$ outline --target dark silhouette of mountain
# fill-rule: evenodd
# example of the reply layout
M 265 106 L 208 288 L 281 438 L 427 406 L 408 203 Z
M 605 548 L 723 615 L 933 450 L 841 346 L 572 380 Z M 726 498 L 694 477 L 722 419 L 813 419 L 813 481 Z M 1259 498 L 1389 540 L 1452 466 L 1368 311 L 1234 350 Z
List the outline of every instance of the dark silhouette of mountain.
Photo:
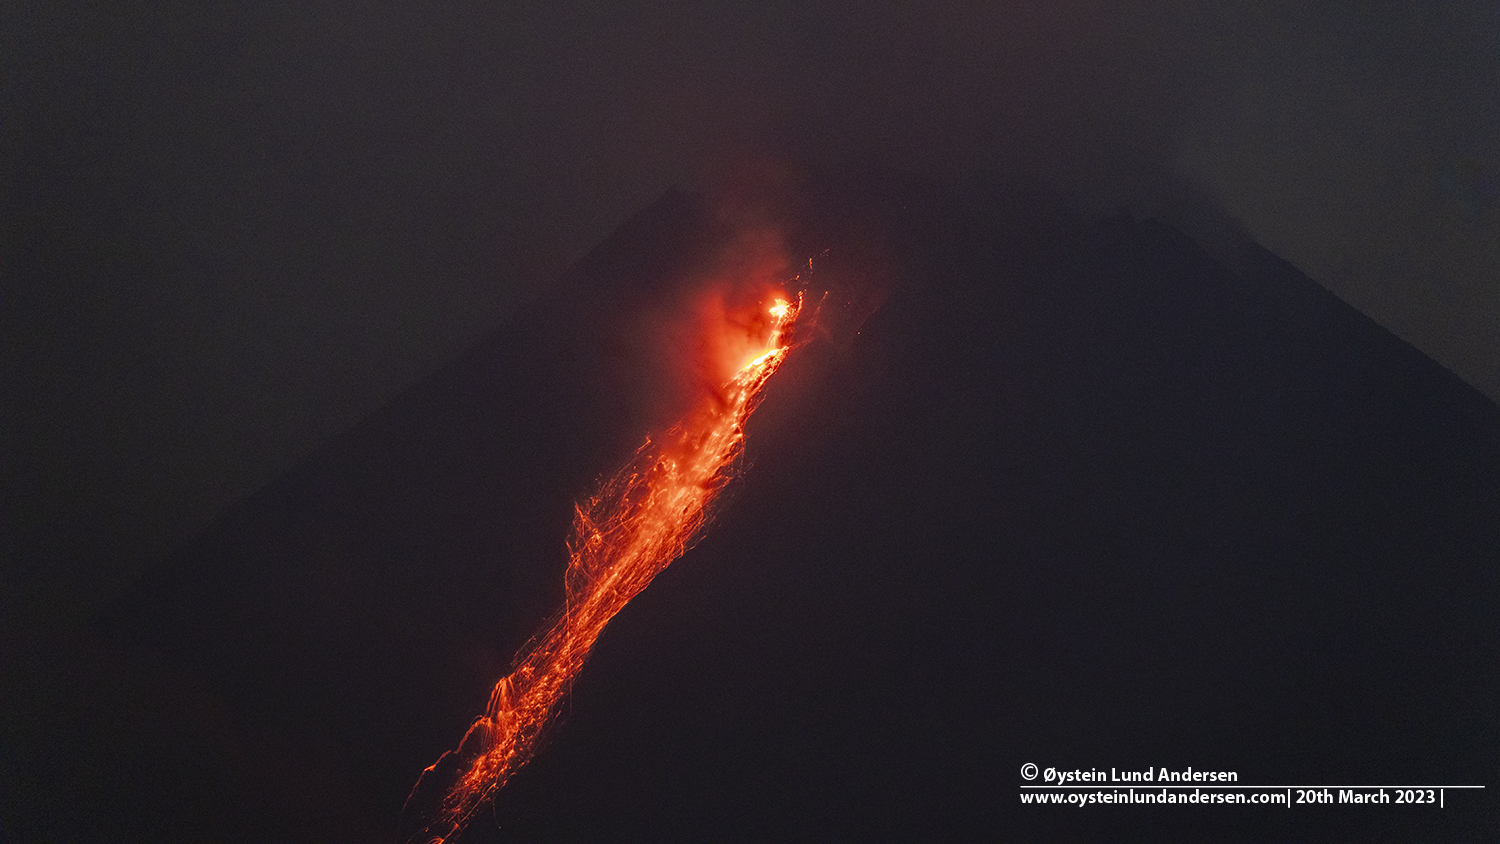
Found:
M 1160 221 L 1088 216 L 994 179 L 948 189 L 896 174 L 865 174 L 812 189 L 787 223 L 794 257 L 815 256 L 809 290 L 830 290 L 822 326 L 787 362 L 750 427 L 745 470 L 705 539 L 657 579 L 608 629 L 543 748 L 465 841 L 1098 840 L 1493 840 L 1500 822 L 1489 793 L 1447 793 L 1444 806 L 1021 806 L 1021 768 L 1235 770 L 1243 783 L 1284 785 L 1495 784 L 1500 540 L 1500 409 L 1441 367 L 1255 245 L 1238 241 L 1211 254 Z M 559 602 L 570 507 L 675 406 L 637 320 L 697 276 L 736 235 L 700 198 L 672 192 L 616 232 L 519 319 L 268 486 L 114 602 L 74 641 L 29 650 L 16 670 L 60 678 L 28 688 L 36 727 L 18 731 L 6 784 L 16 840 L 393 841 L 401 804 L 422 769 L 455 745 L 513 654 Z M 73 668 L 43 671 L 50 647 Z

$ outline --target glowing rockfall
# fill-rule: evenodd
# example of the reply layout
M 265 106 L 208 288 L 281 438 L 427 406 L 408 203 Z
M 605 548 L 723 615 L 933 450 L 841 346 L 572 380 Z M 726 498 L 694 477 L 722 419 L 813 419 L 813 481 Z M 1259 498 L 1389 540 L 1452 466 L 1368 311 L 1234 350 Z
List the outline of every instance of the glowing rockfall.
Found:
M 686 551 L 696 537 L 743 446 L 744 424 L 760 399 L 764 386 L 788 353 L 787 337 L 802 304 L 778 298 L 767 311 L 770 318 L 767 341 L 715 398 L 680 423 L 660 442 L 649 442 L 585 504 L 577 506 L 569 543 L 570 560 L 566 575 L 566 604 L 554 623 L 522 650 L 513 671 L 494 686 L 486 714 L 473 724 L 458 751 L 446 755 L 424 773 L 426 779 L 441 766 L 458 763 L 457 775 L 421 833 L 421 840 L 442 841 L 454 835 L 530 757 L 539 736 L 607 623 L 666 566 Z

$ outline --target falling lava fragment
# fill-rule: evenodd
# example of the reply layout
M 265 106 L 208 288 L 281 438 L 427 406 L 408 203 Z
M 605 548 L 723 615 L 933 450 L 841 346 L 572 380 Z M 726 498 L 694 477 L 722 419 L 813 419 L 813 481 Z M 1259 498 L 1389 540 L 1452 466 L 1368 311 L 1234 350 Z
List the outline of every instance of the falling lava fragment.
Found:
M 705 521 L 709 508 L 742 450 L 745 423 L 761 398 L 763 387 L 780 366 L 790 347 L 786 341 L 802 307 L 800 300 L 777 299 L 769 309 L 769 337 L 711 403 L 705 404 L 669 432 L 662 442 L 647 441 L 624 468 L 607 480 L 587 503 L 577 506 L 569 544 L 570 558 L 566 575 L 566 605 L 552 624 L 521 651 L 513 671 L 494 686 L 486 713 L 471 726 L 461 745 L 426 770 L 413 791 L 413 797 L 435 785 L 445 789 L 436 809 L 423 818 L 418 840 L 437 842 L 451 839 L 530 757 L 540 734 L 607 623 L 663 569 L 688 549 Z M 439 777 L 452 782 L 428 782 Z

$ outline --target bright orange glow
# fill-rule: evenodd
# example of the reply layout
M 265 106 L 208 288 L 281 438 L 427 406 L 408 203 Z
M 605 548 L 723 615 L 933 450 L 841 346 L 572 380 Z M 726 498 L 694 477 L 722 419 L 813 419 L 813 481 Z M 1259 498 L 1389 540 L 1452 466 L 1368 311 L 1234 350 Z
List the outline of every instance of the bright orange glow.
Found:
M 539 736 L 607 623 L 659 573 L 690 547 L 742 448 L 746 421 L 758 403 L 767 380 L 776 372 L 789 350 L 788 336 L 801 308 L 801 297 L 795 302 L 779 297 L 754 324 L 764 323 L 763 339 L 712 401 L 707 401 L 659 442 L 647 441 L 624 468 L 608 479 L 588 502 L 577 506 L 569 544 L 570 559 L 566 574 L 566 604 L 555 622 L 521 651 L 513 671 L 494 686 L 486 714 L 473 723 L 459 748 L 425 771 L 424 779 L 451 759 L 458 764 L 456 777 L 420 835 L 428 842 L 448 841 L 530 759 Z

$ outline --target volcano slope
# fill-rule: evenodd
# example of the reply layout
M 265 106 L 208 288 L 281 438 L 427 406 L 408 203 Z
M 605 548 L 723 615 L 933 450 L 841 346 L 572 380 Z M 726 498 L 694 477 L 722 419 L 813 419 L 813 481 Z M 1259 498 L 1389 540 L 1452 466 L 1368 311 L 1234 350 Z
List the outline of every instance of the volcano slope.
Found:
M 788 252 L 822 307 L 818 330 L 805 332 L 749 426 L 745 464 L 705 538 L 641 594 L 607 629 L 540 752 L 468 831 L 464 841 L 1061 840 L 1323 840 L 1330 834 L 1476 841 L 1500 834 L 1492 795 L 1448 792 L 1444 806 L 1021 806 L 1021 768 L 1237 771 L 1241 783 L 1275 785 L 1490 784 L 1499 759 L 1496 566 L 1500 561 L 1500 410 L 1450 373 L 1250 242 L 1210 255 L 1173 227 L 1152 220 L 1082 215 L 991 178 L 951 189 L 892 174 L 866 174 L 813 189 L 782 219 Z M 560 602 L 571 505 L 628 456 L 671 403 L 637 316 L 661 307 L 736 236 L 701 199 L 674 191 L 619 229 L 519 318 L 255 495 L 103 610 L 63 659 L 75 667 L 31 694 L 90 702 L 28 720 L 12 768 L 11 809 L 23 837 L 63 833 L 177 840 L 393 840 L 403 800 L 423 768 L 456 743 L 516 651 Z

